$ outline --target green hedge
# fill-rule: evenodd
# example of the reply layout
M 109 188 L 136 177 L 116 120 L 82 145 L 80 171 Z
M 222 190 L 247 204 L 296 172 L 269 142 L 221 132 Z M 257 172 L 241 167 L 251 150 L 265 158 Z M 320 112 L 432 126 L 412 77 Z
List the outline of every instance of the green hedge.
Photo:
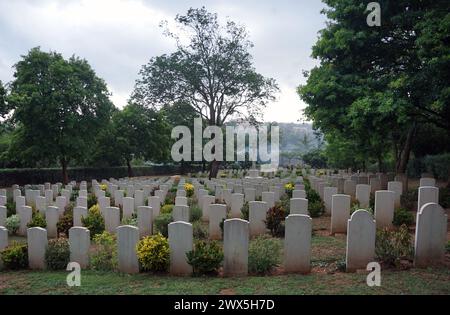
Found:
M 432 174 L 437 179 L 447 181 L 449 176 L 450 168 L 450 153 L 444 153 L 446 154 L 432 155 L 428 155 L 422 158 L 416 158 L 410 161 L 408 165 L 408 176 L 413 177 L 419 178 L 422 173 L 428 173 Z
M 0 169 L 0 187 L 8 187 L 14 184 L 22 185 L 29 184 L 41 184 L 47 182 L 55 183 L 58 182 L 62 182 L 62 174 L 60 168 L 44 168 L 40 169 Z M 100 180 L 103 179 L 128 177 L 127 167 L 88 168 L 78 167 L 74 168 L 69 168 L 68 171 L 69 180 L 81 181 L 84 180 L 88 181 L 94 179 Z M 178 174 L 180 171 L 180 167 L 175 165 L 165 165 L 161 166 L 140 166 L 133 167 L 133 176 L 148 176 L 169 175 Z M 197 167 L 193 167 L 186 172 L 197 170 Z

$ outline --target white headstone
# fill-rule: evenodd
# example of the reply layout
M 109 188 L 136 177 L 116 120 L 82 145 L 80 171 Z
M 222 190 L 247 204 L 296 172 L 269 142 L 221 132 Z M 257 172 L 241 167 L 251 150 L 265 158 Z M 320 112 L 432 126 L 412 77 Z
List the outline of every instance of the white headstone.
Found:
M 139 206 L 137 210 L 137 219 L 139 231 L 139 235 L 141 238 L 145 236 L 152 235 L 153 215 L 153 210 L 151 207 L 147 206 Z
M 124 197 L 123 200 L 123 218 L 131 218 L 134 212 L 134 198 L 130 197 Z
M 366 269 L 368 263 L 374 261 L 375 252 L 375 248 L 376 226 L 372 216 L 367 210 L 356 210 L 348 221 L 347 232 L 346 264 L 347 271 L 352 272 L 361 269 Z
M 403 191 L 402 186 L 402 182 L 392 181 L 391 181 L 387 183 L 387 188 L 389 191 L 393 191 L 395 193 L 394 202 L 396 208 L 400 207 L 401 203 L 401 196 Z
M 227 206 L 222 204 L 211 204 L 209 207 L 209 238 L 214 240 L 218 240 L 222 238 L 222 231 L 220 227 L 220 222 L 221 224 L 222 220 L 226 218 L 227 210 Z
M 73 226 L 75 227 L 79 227 L 83 226 L 82 221 L 82 217 L 87 217 L 88 213 L 87 207 L 82 207 L 78 206 L 73 209 Z
M 337 194 L 332 196 L 332 200 L 331 223 L 331 234 L 338 233 L 347 233 L 347 223 L 350 217 L 351 197 L 350 195 Z
M 19 209 L 18 213 L 20 220 L 20 224 L 18 232 L 18 234 L 22 236 L 26 236 L 27 234 L 27 225 L 32 219 L 32 208 L 29 206 L 23 206 Z
M 249 222 L 244 220 L 235 218 L 235 219 L 224 220 L 224 240 L 223 244 L 224 248 L 224 276 L 242 276 L 248 274 L 248 260 L 249 238 Z
M 379 190 L 375 192 L 375 207 L 374 211 L 376 224 L 376 227 L 380 229 L 384 228 L 388 228 L 392 227 L 392 223 L 394 216 L 395 196 L 395 192 L 391 191 L 383 190 Z
M 230 214 L 232 218 L 240 218 L 241 216 L 241 210 L 244 204 L 244 195 L 240 193 L 234 193 L 233 195 L 232 193 L 231 212 Z
M 173 222 L 168 225 L 169 246 L 170 250 L 170 274 L 175 275 L 190 275 L 192 272 L 192 266 L 188 264 L 187 260 L 186 253 L 193 249 L 193 228 L 191 223 L 178 221 L 177 222 Z
M 264 234 L 266 231 L 266 224 L 265 224 L 267 209 L 267 203 L 260 201 L 249 201 L 249 224 L 250 236 L 255 236 Z
M 356 198 L 359 202 L 359 204 L 361 208 L 365 208 L 369 207 L 370 201 L 370 185 L 364 184 L 359 184 L 357 185 L 356 186 Z
M 427 186 L 423 186 L 418 188 L 418 206 L 417 210 L 420 211 L 420 210 L 425 204 L 430 203 L 439 203 L 439 189 L 436 187 Z
M 297 214 L 308 215 L 308 200 L 303 198 L 291 198 L 290 201 L 290 214 Z
M 116 232 L 117 228 L 120 224 L 120 209 L 116 207 L 106 207 L 104 211 L 105 230 L 110 233 L 114 234 Z
M 137 227 L 126 225 L 117 227 L 118 265 L 118 269 L 122 272 L 131 274 L 139 272 L 139 264 L 137 255 L 136 250 L 136 246 L 139 240 L 139 231 Z
M 49 206 L 45 212 L 45 217 L 47 225 L 46 227 L 48 236 L 50 238 L 56 238 L 58 234 L 57 231 L 57 225 L 59 218 L 59 210 L 57 207 Z
M 75 262 L 79 263 L 81 268 L 87 268 L 89 262 L 89 258 L 88 253 L 89 255 L 90 241 L 90 232 L 87 228 L 78 226 L 77 227 L 73 227 L 69 229 L 69 238 L 70 258 L 70 262 Z
M 35 227 L 27 229 L 28 260 L 30 269 L 46 269 L 45 255 L 48 244 L 47 234 L 47 230 L 40 227 Z
M 285 225 L 284 264 L 285 272 L 297 272 L 306 273 L 310 271 L 311 244 L 312 226 L 312 220 L 308 215 L 290 214 L 286 219 Z

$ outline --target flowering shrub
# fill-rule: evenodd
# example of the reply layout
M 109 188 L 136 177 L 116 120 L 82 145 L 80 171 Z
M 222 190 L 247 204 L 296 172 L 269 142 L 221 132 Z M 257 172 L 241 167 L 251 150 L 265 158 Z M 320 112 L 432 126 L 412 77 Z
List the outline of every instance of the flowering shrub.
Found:
M 107 189 L 107 185 L 105 184 L 100 184 L 100 188 L 101 190 L 106 191 Z
M 86 217 L 82 217 L 82 222 L 83 226 L 89 229 L 91 237 L 92 239 L 95 235 L 100 234 L 105 230 L 105 223 L 100 211 L 98 204 L 96 204 L 89 209 L 88 214 Z
M 136 246 L 136 250 L 139 262 L 144 270 L 151 271 L 166 271 L 169 266 L 170 253 L 168 239 L 159 233 L 156 235 L 148 236 L 139 241 Z
M 192 197 L 194 193 L 194 185 L 193 185 L 190 183 L 185 183 L 184 185 L 184 189 L 186 192 L 186 196 L 188 197 Z
M 6 269 L 16 270 L 20 269 L 24 269 L 28 268 L 28 253 L 27 244 L 21 243 L 14 241 L 13 243 L 0 252 L 1 256 L 1 260 L 3 261 L 3 267 Z
M 12 235 L 16 234 L 20 226 L 20 217 L 16 214 L 14 214 L 6 219 L 6 224 L 5 224 L 9 234 Z
M 28 228 L 37 227 L 46 228 L 47 224 L 45 218 L 43 214 L 39 212 L 34 212 L 32 215 L 32 219 L 27 225 Z
M 167 214 L 171 214 L 173 210 L 174 206 L 173 204 L 167 204 L 163 206 L 162 206 L 160 210 L 160 213 Z
M 294 189 L 294 184 L 292 183 L 288 183 L 284 185 L 285 190 L 286 194 L 290 197 L 288 198 L 292 198 L 292 194 Z

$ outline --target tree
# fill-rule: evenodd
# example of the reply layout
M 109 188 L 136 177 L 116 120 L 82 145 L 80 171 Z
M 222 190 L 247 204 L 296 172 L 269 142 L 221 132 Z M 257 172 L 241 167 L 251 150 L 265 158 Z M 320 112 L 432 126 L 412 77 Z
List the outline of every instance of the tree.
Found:
M 31 49 L 15 66 L 14 80 L 11 85 L 11 91 L 7 99 L 9 104 L 14 111 L 12 119 L 16 126 L 11 145 L 11 149 L 20 159 L 33 166 L 47 166 L 57 162 L 61 165 L 63 182 L 69 182 L 67 168 L 70 162 L 82 159 L 90 153 L 96 133 L 109 121 L 113 106 L 109 98 L 109 94 L 106 84 L 102 79 L 98 78 L 86 60 L 73 56 L 69 60 L 65 60 L 61 55 L 55 52 L 44 52 L 39 47 Z
M 384 158 L 393 155 L 396 161 L 396 169 L 400 174 L 405 172 L 414 140 L 421 124 L 432 123 L 448 133 L 450 124 L 448 93 L 449 73 L 444 70 L 450 66 L 448 41 L 449 37 L 448 8 L 446 1 L 381 1 L 382 15 L 381 27 L 369 27 L 366 22 L 366 8 L 369 1 L 324 0 L 329 7 L 323 11 L 330 20 L 326 28 L 320 32 L 320 38 L 313 48 L 313 57 L 320 59 L 320 65 L 307 74 L 308 78 L 307 84 L 299 88 L 299 94 L 308 105 L 305 113 L 325 135 L 330 134 L 341 139 L 350 139 L 357 150 L 361 150 L 366 158 L 373 156 L 377 159 L 381 169 Z
M 8 109 L 6 99 L 7 93 L 5 88 L 3 85 L 2 81 L 0 79 L 0 117 L 4 117 L 8 112 Z
M 133 177 L 133 172 L 131 163 L 133 159 L 141 158 L 146 160 L 161 161 L 166 160 L 169 154 L 170 128 L 163 115 L 153 110 L 134 103 L 130 103 L 121 110 L 114 113 L 109 126 L 100 133 L 97 142 L 98 149 L 95 155 L 95 159 L 100 161 L 105 160 L 111 165 L 122 165 L 126 162 L 129 177 Z
M 209 12 L 204 7 L 200 9 L 189 9 L 186 15 L 177 15 L 175 19 L 182 29 L 189 34 L 189 44 L 184 45 L 177 34 L 172 33 L 166 28 L 166 35 L 176 40 L 177 50 L 173 54 L 159 56 L 152 58 L 149 63 L 142 68 L 132 96 L 132 100 L 144 106 L 171 106 L 178 102 L 186 102 L 210 125 L 222 126 L 231 117 L 252 117 L 259 116 L 268 102 L 274 99 L 274 94 L 278 89 L 274 80 L 263 76 L 255 71 L 249 49 L 253 46 L 244 27 L 238 25 L 229 20 L 224 28 L 219 24 L 217 15 Z M 216 177 L 219 163 L 214 160 L 211 166 L 210 177 Z

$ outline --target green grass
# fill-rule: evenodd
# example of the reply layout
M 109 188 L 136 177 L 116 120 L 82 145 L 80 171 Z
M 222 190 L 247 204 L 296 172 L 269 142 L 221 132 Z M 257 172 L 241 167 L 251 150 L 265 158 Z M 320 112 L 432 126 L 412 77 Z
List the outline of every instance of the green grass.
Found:
M 333 274 L 285 275 L 275 276 L 236 278 L 206 277 L 181 277 L 159 276 L 149 274 L 127 275 L 109 272 L 82 271 L 81 278 L 81 286 L 69 288 L 66 284 L 66 277 L 69 272 L 32 271 L 0 272 L 0 294 L 184 294 L 220 294 L 224 293 L 245 294 L 354 294 L 450 294 L 450 270 L 446 268 L 440 269 L 414 269 L 407 271 L 383 271 L 381 287 L 367 287 L 366 282 L 366 274 L 337 273 Z

